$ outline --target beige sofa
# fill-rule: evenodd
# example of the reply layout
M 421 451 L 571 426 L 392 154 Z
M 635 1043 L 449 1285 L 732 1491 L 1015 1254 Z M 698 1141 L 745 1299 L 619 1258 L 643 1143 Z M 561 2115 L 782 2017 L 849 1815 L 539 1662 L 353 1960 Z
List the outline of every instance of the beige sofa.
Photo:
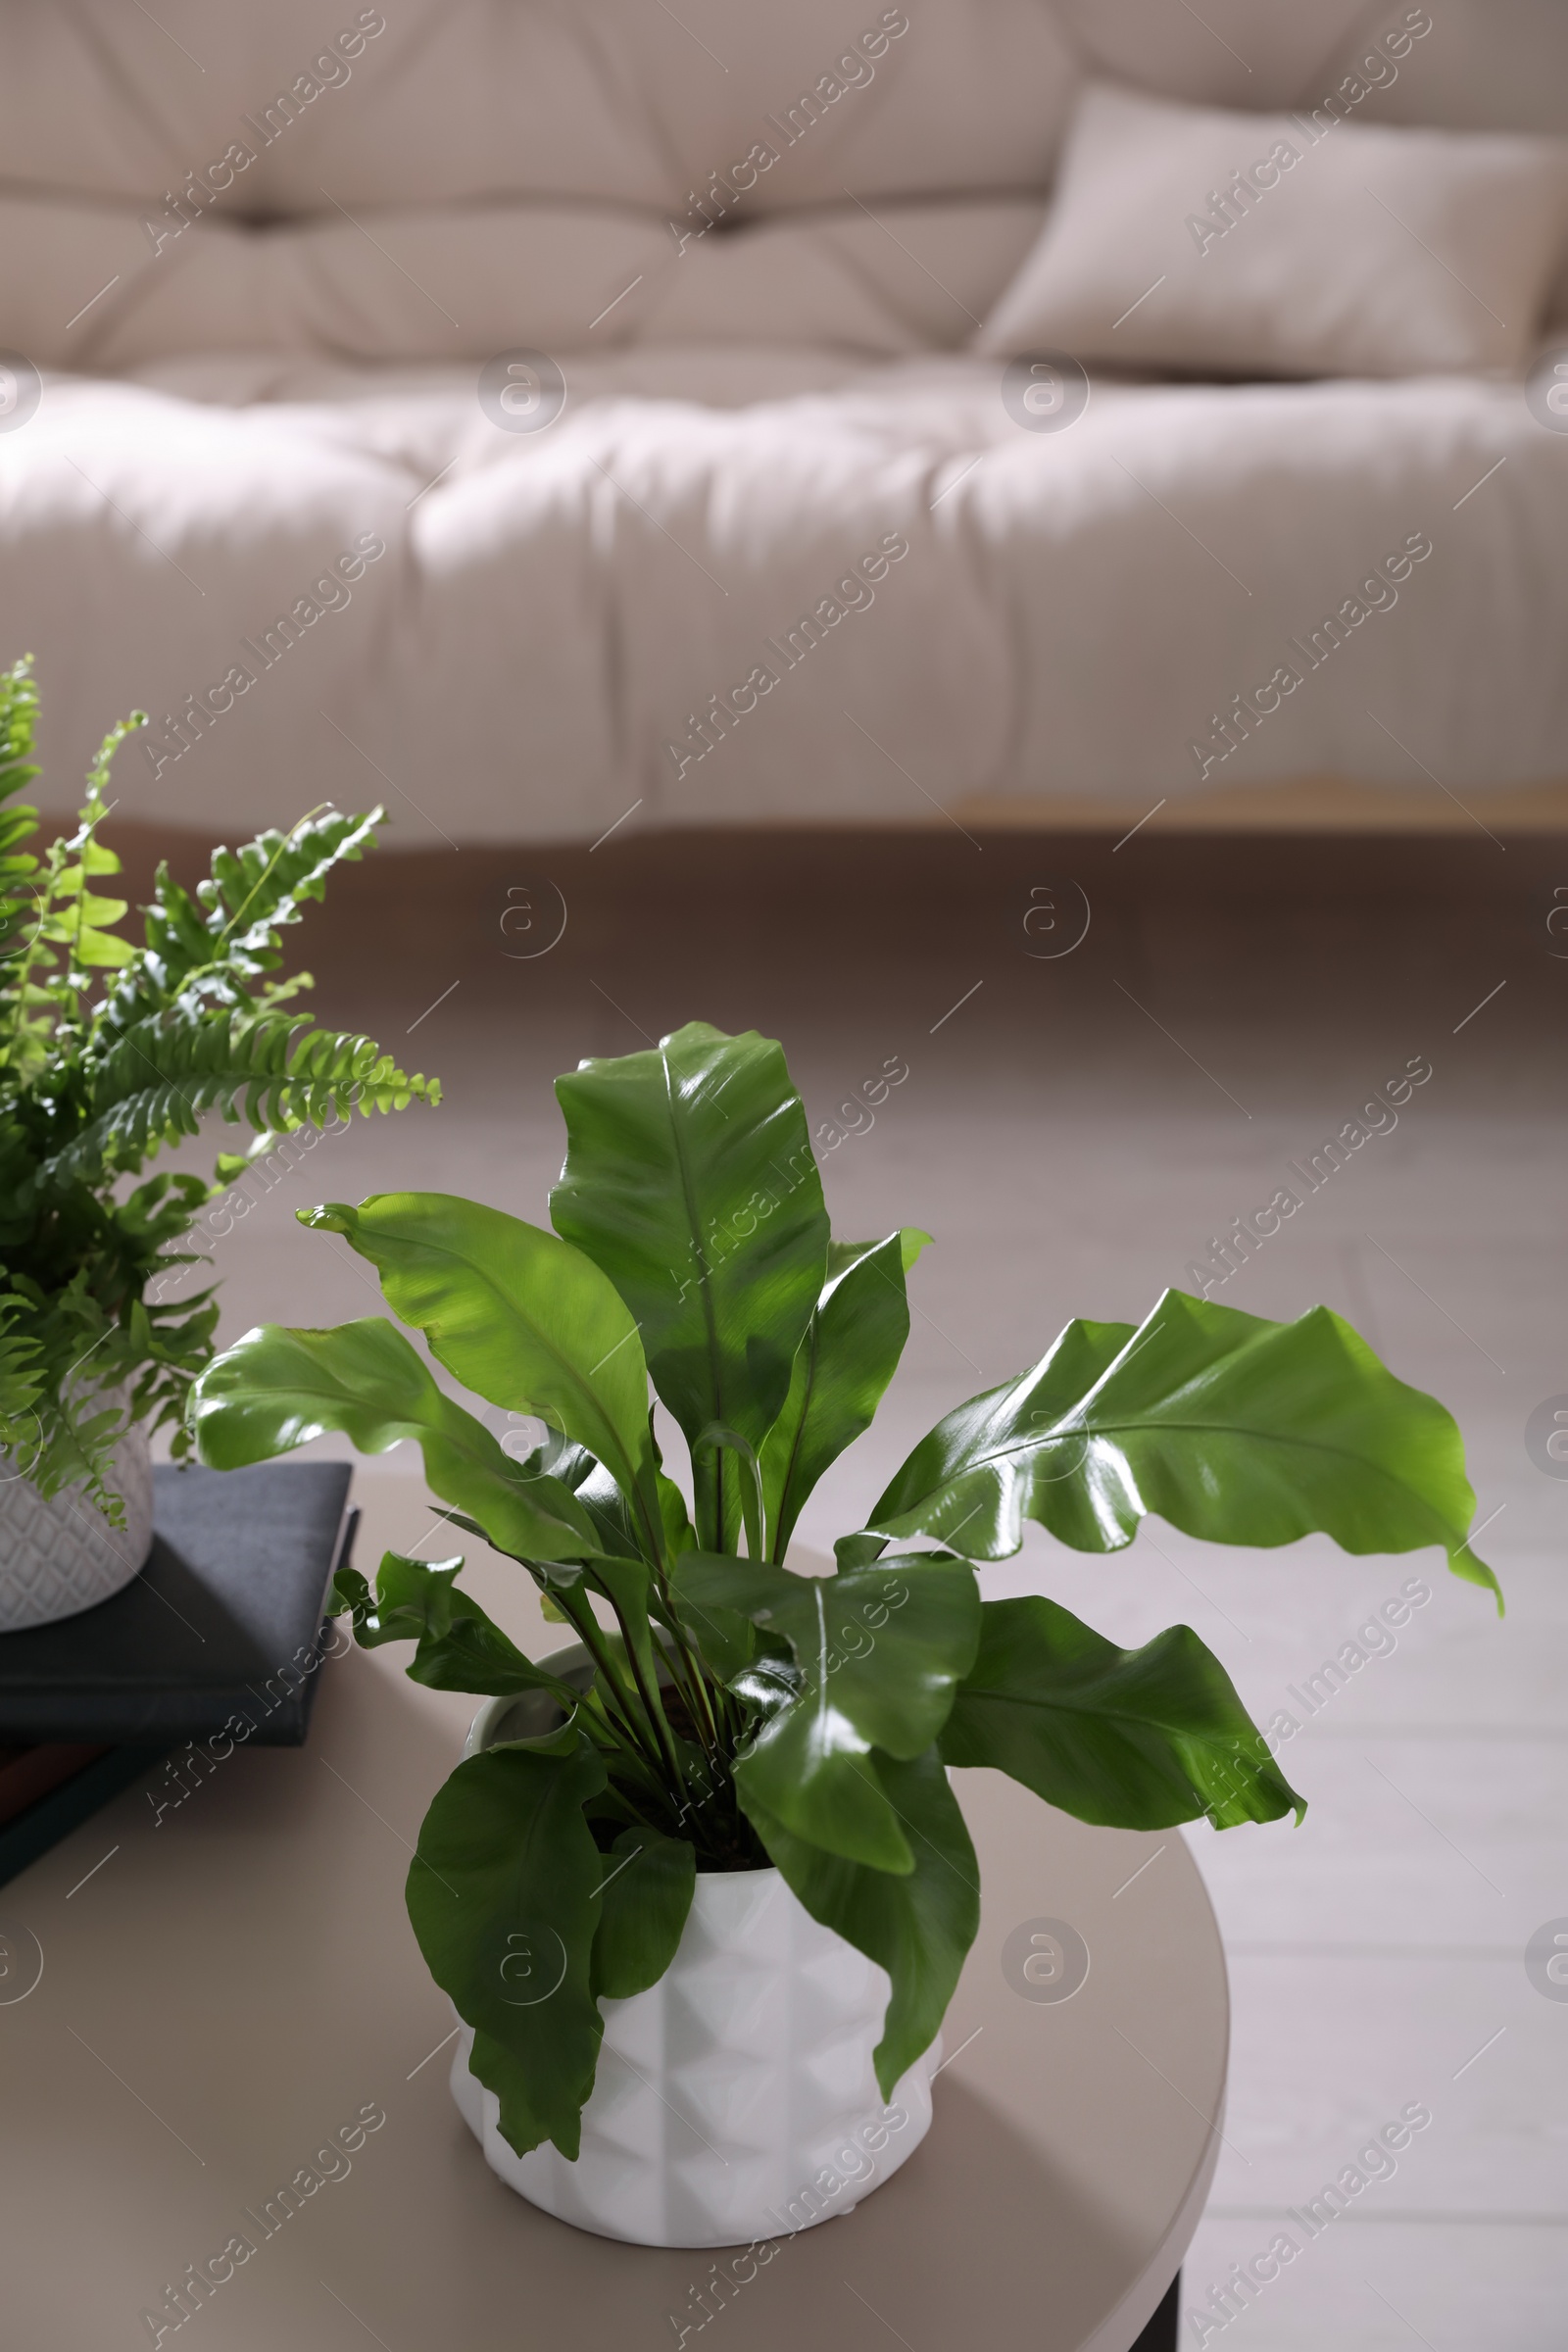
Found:
M 407 846 L 504 838 L 593 840 L 616 824 L 998 821 L 1122 825 L 1162 802 L 1161 822 L 1555 823 L 1568 771 L 1568 436 L 1542 430 L 1515 379 L 1189 383 L 1101 377 L 1072 431 L 1025 431 L 1002 396 L 1002 366 L 964 348 L 1039 233 L 1062 130 L 1086 74 L 1247 110 L 1316 104 L 1378 27 L 1361 3 L 1163 0 L 406 0 L 358 11 L 314 0 L 0 3 L 7 112 L 0 232 L 0 651 L 35 651 L 47 698 L 50 805 L 66 806 L 91 741 L 132 704 L 155 720 L 116 772 L 126 815 L 216 832 L 382 796 Z M 1568 131 L 1568 12 L 1553 0 L 1453 0 L 1365 113 L 1385 121 Z M 1431 550 L 1270 725 L 1204 767 L 1193 745 L 1377 564 L 1417 538 Z

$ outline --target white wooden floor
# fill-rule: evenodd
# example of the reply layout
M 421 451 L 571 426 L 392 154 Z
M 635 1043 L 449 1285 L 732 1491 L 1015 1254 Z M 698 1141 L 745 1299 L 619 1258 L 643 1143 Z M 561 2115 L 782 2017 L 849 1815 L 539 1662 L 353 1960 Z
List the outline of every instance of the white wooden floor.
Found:
M 629 1051 L 691 1016 L 781 1034 L 819 1120 L 894 1055 L 909 1076 L 823 1164 L 836 1229 L 853 1239 L 914 1222 L 937 1238 L 912 1282 L 917 1313 L 905 1370 L 879 1427 L 831 1473 L 807 1515 L 801 1541 L 824 1550 L 941 1410 L 1021 1368 L 1073 1313 L 1136 1319 L 1234 1214 L 1250 1210 L 1411 1056 L 1433 1064 L 1393 1132 L 1371 1140 L 1219 1296 L 1280 1318 L 1324 1299 L 1357 1324 L 1401 1376 L 1438 1394 L 1459 1416 L 1509 1615 L 1446 1574 L 1439 1554 L 1352 1561 L 1316 1540 L 1273 1555 L 1201 1548 L 1159 1525 L 1114 1560 L 1073 1556 L 1040 1536 L 985 1580 L 992 1592 L 1043 1588 L 1126 1643 L 1182 1618 L 1217 1649 L 1258 1719 L 1306 1711 L 1290 1696 L 1414 1577 L 1430 1596 L 1281 1752 L 1311 1807 L 1305 1827 L 1192 1832 L 1230 1951 L 1235 2019 L 1232 2093 L 1213 2199 L 1187 2265 L 1183 2341 L 1261 2352 L 1559 2352 L 1568 2341 L 1568 2005 L 1532 1985 L 1523 1956 L 1534 1932 L 1568 1915 L 1568 1593 L 1563 1577 L 1568 1490 L 1526 1455 L 1529 1415 L 1568 1386 L 1562 1044 L 1568 965 L 1549 956 L 1545 864 L 1510 902 L 1470 903 L 1451 861 L 1432 906 L 1395 869 L 1381 898 L 1349 846 L 1344 881 L 1295 872 L 1289 844 L 1214 872 L 1150 834 L 1093 874 L 1094 927 L 1081 952 L 1052 962 L 1027 954 L 1029 890 L 1072 869 L 1047 848 L 953 845 L 910 875 L 868 852 L 846 880 L 838 857 L 730 864 L 710 909 L 657 882 L 596 898 L 603 861 L 499 855 L 461 898 L 409 892 L 385 916 L 320 1008 L 346 1010 L 445 1077 L 448 1105 L 329 1141 L 218 1248 L 230 1335 L 259 1318 L 322 1323 L 373 1310 L 366 1272 L 333 1241 L 291 1226 L 293 1206 L 408 1186 L 469 1192 L 540 1220 L 563 1141 L 547 1081 L 583 1054 Z M 514 961 L 498 922 L 509 888 L 567 867 L 574 930 L 553 957 Z M 1409 2106 L 1432 2121 L 1319 2236 L 1291 2219 Z M 1300 2253 L 1222 2326 L 1209 2292 L 1285 2230 Z M 426 1526 L 409 1463 L 409 1542 Z

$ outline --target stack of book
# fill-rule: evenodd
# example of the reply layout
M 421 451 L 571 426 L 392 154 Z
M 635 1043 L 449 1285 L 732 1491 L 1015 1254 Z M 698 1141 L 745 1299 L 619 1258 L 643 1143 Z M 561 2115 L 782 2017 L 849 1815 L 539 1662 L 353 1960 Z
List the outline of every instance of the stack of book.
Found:
M 299 1745 L 306 1736 L 322 1650 L 323 1606 L 333 1574 L 347 1561 L 358 1515 L 348 1506 L 349 1465 L 297 1461 L 229 1472 L 161 1467 L 155 1472 L 155 1543 L 143 1572 L 112 1599 L 68 1620 L 0 1636 L 0 1885 L 13 1877 L 171 1750 L 216 1757 L 240 1745 Z

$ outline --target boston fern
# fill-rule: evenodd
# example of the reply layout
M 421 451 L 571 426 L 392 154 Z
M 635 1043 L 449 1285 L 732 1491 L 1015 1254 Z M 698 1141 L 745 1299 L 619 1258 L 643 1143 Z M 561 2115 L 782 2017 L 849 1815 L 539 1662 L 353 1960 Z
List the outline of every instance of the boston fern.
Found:
M 1185 1625 L 1123 1651 L 1045 1596 L 982 1601 L 975 1564 L 1016 1553 L 1027 1517 L 1078 1551 L 1117 1550 L 1152 1511 L 1192 1536 L 1270 1547 L 1321 1531 L 1354 1553 L 1444 1545 L 1457 1574 L 1495 1589 L 1465 1541 L 1474 1505 L 1456 1427 L 1438 1402 L 1393 1378 L 1348 1325 L 1322 1307 L 1286 1326 L 1169 1291 L 1141 1326 L 1074 1321 L 1030 1370 L 956 1408 L 920 1442 L 820 1579 L 782 1565 L 792 1528 L 823 1469 L 869 1425 L 908 1335 L 906 1275 L 928 1236 L 907 1230 L 867 1245 L 833 1241 L 802 1105 L 777 1044 L 694 1023 L 650 1052 L 586 1063 L 558 1083 L 569 1149 L 551 1205 L 556 1234 L 448 1195 L 398 1194 L 302 1212 L 306 1224 L 341 1235 L 376 1268 L 387 1303 L 467 1389 L 554 1433 L 520 1462 L 445 1392 L 394 1323 L 374 1316 L 332 1330 L 254 1329 L 202 1375 L 192 1400 L 202 1458 L 222 1468 L 251 1463 L 334 1430 L 372 1453 L 414 1438 L 447 1520 L 523 1565 L 592 1661 L 573 1681 L 528 1660 L 457 1584 L 463 1561 L 384 1556 L 373 1591 L 350 1571 L 334 1593 L 364 1645 L 413 1638 L 416 1681 L 475 1693 L 548 1692 L 561 1707 L 557 1729 L 495 1745 L 459 1765 L 426 1815 L 406 1895 L 425 1960 L 475 2033 L 472 2072 L 499 2095 L 502 2132 L 519 2154 L 547 2139 L 574 2158 L 601 2039 L 600 2000 L 644 1990 L 670 1965 L 699 1872 L 777 1867 L 808 1911 L 886 1969 L 892 1987 L 876 2066 L 884 2096 L 935 2035 L 978 1925 L 977 1864 L 946 1768 L 991 1765 L 1085 1822 L 1151 1830 L 1204 1815 L 1218 1828 L 1302 1810 L 1218 1662 Z M 521 1934 L 564 1959 L 552 1998 L 517 2006 L 505 1971 Z M 663 1472 L 650 1418 L 649 1378 L 691 1451 L 691 1502 Z
M 269 831 L 236 853 L 219 849 L 194 899 L 161 865 L 140 947 L 120 936 L 127 902 L 101 892 L 121 861 L 99 837 L 111 758 L 142 713 L 112 729 L 91 771 L 75 829 L 34 856 L 37 810 L 15 800 L 38 770 L 30 762 L 38 702 L 28 660 L 0 674 L 0 1442 L 46 1495 L 79 1482 L 118 1522 L 120 1503 L 104 1483 L 126 1415 L 104 1392 L 123 1390 L 132 1421 L 175 1424 L 175 1451 L 189 1450 L 182 1413 L 189 1383 L 210 1359 L 218 1310 L 211 1289 L 177 1301 L 160 1300 L 154 1277 L 197 1259 L 174 1249 L 196 1211 L 245 1165 L 243 1156 L 220 1154 L 216 1186 L 193 1172 L 166 1173 L 126 1186 L 161 1149 L 196 1132 L 210 1109 L 259 1130 L 258 1152 L 305 1122 L 440 1098 L 435 1084 L 403 1074 L 369 1038 L 316 1029 L 292 1002 L 310 975 L 278 981 L 278 931 L 322 894 L 331 867 L 361 856 L 380 817 L 318 812 L 286 834 Z

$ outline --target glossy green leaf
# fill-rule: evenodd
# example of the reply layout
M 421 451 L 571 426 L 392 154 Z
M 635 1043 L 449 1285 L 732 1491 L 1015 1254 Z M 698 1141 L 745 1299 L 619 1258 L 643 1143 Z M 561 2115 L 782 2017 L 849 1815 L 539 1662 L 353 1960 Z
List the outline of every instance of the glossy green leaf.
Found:
M 607 1469 L 629 1500 L 641 1500 L 641 1544 L 657 1557 L 660 1524 L 649 1437 L 647 1369 L 635 1323 L 613 1285 L 590 1258 L 553 1234 L 493 1208 L 441 1193 L 374 1195 L 356 1207 L 332 1202 L 301 1214 L 301 1223 L 339 1233 L 377 1269 L 388 1303 L 401 1320 L 423 1331 L 436 1357 L 467 1387 L 495 1405 L 537 1416 L 583 1447 Z
M 607 1272 L 638 1324 L 654 1385 L 691 1443 L 715 1423 L 760 1446 L 788 1395 L 793 1359 L 821 1289 L 829 1228 L 805 1116 L 778 1045 L 752 1033 L 734 1038 L 696 1022 L 663 1040 L 657 1051 L 585 1063 L 557 1083 L 569 1140 L 565 1165 L 550 1201 L 555 1228 Z M 714 1548 L 732 1544 L 741 1520 L 741 1468 L 720 1449 L 706 1454 L 695 1468 L 698 1536 Z
M 1027 1516 L 1078 1549 L 1109 1551 L 1127 1544 L 1144 1515 L 1153 1512 L 1193 1537 L 1269 1548 L 1322 1531 L 1350 1553 L 1400 1552 L 1441 1544 L 1455 1573 L 1495 1592 L 1495 1579 L 1465 1540 L 1475 1508 L 1458 1429 L 1441 1403 L 1391 1375 L 1351 1326 L 1323 1306 L 1285 1326 L 1169 1290 L 1141 1327 L 1073 1323 L 1032 1371 L 957 1408 L 923 1440 L 887 1488 L 866 1524 L 889 1539 L 925 1534 L 982 1560 L 1016 1552 Z
M 699 1462 L 709 1449 L 723 1449 L 733 1453 L 740 1465 L 740 1513 L 749 1556 L 754 1560 L 764 1557 L 766 1521 L 761 1469 L 756 1449 L 736 1432 L 712 1423 L 701 1433 L 692 1451 L 694 1463 Z
M 428 1563 L 390 1551 L 383 1555 L 373 1593 L 364 1578 L 351 1569 L 336 1573 L 328 1614 L 352 1613 L 356 1642 L 367 1648 L 412 1638 L 418 1645 L 407 1671 L 411 1679 L 427 1687 L 489 1695 L 509 1695 L 530 1690 L 548 1690 L 570 1710 L 580 1695 L 571 1685 L 534 1665 L 455 1581 L 464 1564 L 462 1557 Z
M 940 1731 L 978 1643 L 980 1603 L 974 1575 L 965 1563 L 912 1556 L 827 1578 L 804 1578 L 773 1565 L 690 1553 L 676 1567 L 676 1593 L 697 1618 L 710 1609 L 734 1612 L 789 1642 L 802 1677 L 799 1694 L 767 1717 L 735 1768 L 736 1787 L 749 1813 L 755 1802 L 792 1833 L 829 1851 L 886 1871 L 908 1872 L 914 1860 L 872 1750 L 905 1761 L 923 1753 Z
M 686 1497 L 677 1484 L 663 1473 L 662 1458 L 654 1425 L 655 1408 L 651 1408 L 649 1417 L 650 1441 L 656 1467 L 656 1479 L 665 1542 L 665 1556 L 672 1559 L 680 1553 L 697 1547 L 696 1532 L 691 1523 Z
M 579 1695 L 573 1688 L 534 1665 L 466 1594 L 458 1594 L 452 1623 L 439 1638 L 424 1637 L 406 1670 L 410 1679 L 428 1688 L 485 1695 L 512 1695 L 534 1690 L 548 1692 L 569 1708 Z
M 435 1972 L 475 2024 L 474 2074 L 499 2091 L 512 2144 L 572 2146 L 600 2034 L 594 2000 L 631 1998 L 664 1974 L 689 1917 L 698 1863 L 754 1868 L 768 1853 L 808 1910 L 887 1970 L 892 1989 L 876 2069 L 885 2096 L 936 2033 L 978 1924 L 978 1873 L 947 1768 L 988 1766 L 1087 1822 L 1158 1830 L 1202 1815 L 1221 1828 L 1301 1808 L 1218 1662 L 1185 1626 L 1126 1652 L 1042 1597 L 981 1604 L 972 1561 L 1015 1552 L 1030 1517 L 1081 1551 L 1117 1549 L 1151 1512 L 1199 1537 L 1269 1546 L 1322 1531 L 1355 1552 L 1444 1543 L 1458 1573 L 1489 1580 L 1464 1539 L 1473 1505 L 1454 1425 L 1432 1399 L 1395 1380 L 1348 1328 L 1322 1309 L 1288 1328 L 1169 1293 L 1143 1326 L 1075 1321 L 1034 1370 L 955 1411 L 917 1447 L 826 1579 L 792 1576 L 779 1562 L 816 1480 L 870 1422 L 908 1334 L 906 1271 L 925 1237 L 830 1245 L 801 1107 L 776 1046 L 693 1025 L 650 1053 L 585 1066 L 561 1084 L 569 1153 L 552 1207 L 562 1240 L 447 1196 L 398 1195 L 316 1212 L 379 1266 L 389 1302 L 425 1332 L 442 1362 L 500 1406 L 542 1416 L 551 1435 L 519 1462 L 446 1398 L 389 1325 L 250 1336 L 202 1385 L 208 1458 L 254 1460 L 334 1427 L 374 1448 L 416 1435 L 447 1518 L 522 1558 L 564 1604 L 594 1659 L 586 1691 L 550 1681 L 456 1588 L 457 1563 L 386 1557 L 374 1591 L 345 1571 L 334 1592 L 367 1644 L 412 1636 L 415 1676 L 438 1688 L 552 1690 L 566 1717 L 558 1730 L 466 1764 L 433 1808 L 409 1901 Z M 638 1347 L 696 1457 L 696 1525 L 661 1465 Z M 0 1227 L 19 1191 L 0 1118 Z M 258 1069 L 282 1068 L 282 1030 L 255 1044 Z
M 788 1642 L 782 1636 L 766 1638 L 740 1609 L 712 1596 L 712 1592 L 688 1581 L 693 1563 L 717 1557 L 730 1565 L 730 1555 L 705 1555 L 692 1550 L 676 1563 L 671 1588 L 677 1621 L 691 1646 L 702 1655 L 717 1680 L 741 1693 L 745 1677 L 756 1664 L 765 1664 L 772 1658 L 788 1661 L 794 1688 L 798 1688 L 800 1679 Z
M 622 1832 L 604 1860 L 605 1874 L 591 1959 L 592 1989 L 603 1997 L 629 1998 L 660 1981 L 672 1961 L 687 1920 L 695 1883 L 695 1850 L 691 1844 L 637 1825 Z
M 584 1447 L 552 1432 L 535 1455 L 525 1456 L 519 1467 L 559 1479 L 573 1493 L 599 1532 L 604 1550 L 615 1556 L 634 1556 L 638 1551 L 642 1524 L 611 1472 Z
M 483 1425 L 445 1396 L 404 1336 L 383 1318 L 367 1318 L 327 1331 L 257 1326 L 213 1362 L 195 1385 L 190 1412 L 202 1460 L 222 1470 L 273 1458 L 329 1431 L 344 1434 L 364 1452 L 380 1454 L 407 1438 L 420 1444 L 428 1484 L 441 1498 L 471 1515 L 497 1548 L 521 1558 L 557 1561 L 593 1555 L 600 1548 L 595 1529 L 569 1491 L 555 1480 L 523 1477 Z
M 370 1649 L 400 1640 L 421 1640 L 427 1632 L 444 1633 L 450 1625 L 453 1605 L 453 1580 L 464 1564 L 461 1556 L 437 1562 L 423 1562 L 389 1550 L 383 1554 L 374 1588 L 354 1568 L 340 1568 L 334 1576 L 326 1613 L 331 1616 L 350 1613 L 357 1645 Z
M 671 1586 L 677 1620 L 690 1644 L 699 1651 L 718 1679 L 731 1688 L 759 1654 L 759 1640 L 755 1626 L 735 1609 L 708 1600 L 699 1603 L 686 1592 L 683 1580 L 688 1562 L 711 1556 L 690 1552 L 676 1566 Z
M 499 2096 L 501 2132 L 519 2155 L 549 2139 L 570 2160 L 579 2152 L 581 2108 L 592 2087 L 603 2026 L 591 1983 L 591 1946 L 597 1929 L 603 1863 L 581 1808 L 607 1786 L 606 1768 L 586 1738 L 573 1732 L 568 1751 L 563 1739 L 495 1746 L 461 1763 L 438 1792 L 423 1822 L 406 1887 L 410 1918 L 430 1973 L 477 2033 L 471 2071 Z
M 1206 1814 L 1217 1829 L 1305 1812 L 1305 1804 L 1283 1778 L 1221 1664 L 1187 1626 L 1171 1626 L 1138 1650 L 1122 1650 L 1049 1598 L 1028 1596 L 984 1603 L 979 1653 L 959 1688 L 940 1740 L 943 1757 L 950 1766 L 989 1766 L 1004 1772 L 1057 1807 L 1088 1823 L 1133 1829 L 1163 1828 Z
M 788 1396 L 763 1445 L 760 1457 L 770 1558 L 782 1561 L 800 1512 L 824 1471 L 869 1425 L 900 1359 L 910 1326 L 904 1277 L 931 1237 L 911 1228 L 872 1244 L 830 1244 L 826 1281 L 795 1357 Z
M 907 1875 L 893 1875 L 821 1850 L 749 1805 L 748 1810 L 771 1857 L 805 1909 L 887 1971 L 892 1983 L 882 2038 L 874 2054 L 878 2083 L 885 2098 L 937 2034 L 980 1921 L 979 1867 L 970 1838 L 936 1748 L 910 1762 L 881 1759 L 880 1772 L 890 1801 L 907 1830 L 914 1867 Z

